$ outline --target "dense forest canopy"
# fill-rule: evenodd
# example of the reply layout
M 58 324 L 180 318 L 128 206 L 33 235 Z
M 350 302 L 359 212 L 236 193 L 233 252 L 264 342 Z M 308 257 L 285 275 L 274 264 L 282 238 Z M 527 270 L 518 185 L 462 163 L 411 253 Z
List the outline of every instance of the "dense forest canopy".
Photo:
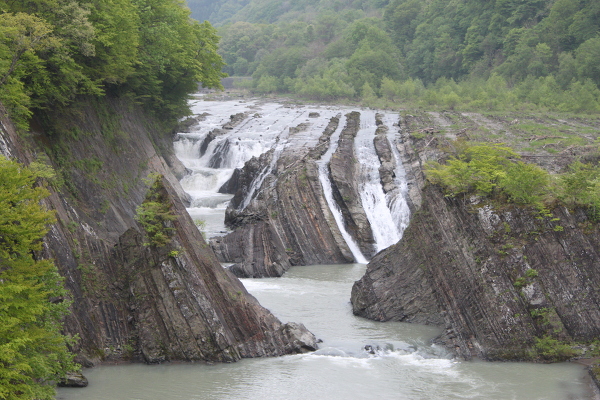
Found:
M 200 21 L 208 20 L 217 26 L 238 21 L 257 23 L 271 23 L 300 20 L 308 21 L 322 13 L 328 11 L 340 12 L 348 9 L 357 10 L 378 14 L 382 8 L 388 4 L 389 0 L 336 0 L 332 1 L 322 0 L 298 0 L 294 1 L 286 0 L 186 0 L 192 12 L 192 17 Z
M 290 92 L 316 99 L 360 98 L 370 100 L 417 100 L 425 105 L 462 106 L 492 109 L 518 103 L 567 111 L 600 111 L 600 2 L 593 0 L 432 0 L 428 1 L 410 0 L 336 2 L 312 1 L 286 2 L 271 0 L 254 0 L 229 18 L 230 22 L 219 29 L 222 40 L 221 52 L 227 64 L 225 71 L 232 75 L 253 75 L 253 90 L 260 92 Z M 272 9 L 270 16 L 258 11 Z M 221 8 L 230 2 L 219 2 Z M 278 7 L 266 7 L 277 3 Z
M 77 95 L 127 95 L 158 113 L 168 117 L 178 117 L 187 110 L 187 95 L 195 91 L 199 81 L 208 87 L 220 87 L 222 60 L 216 52 L 218 41 L 215 30 L 208 22 L 200 23 L 190 18 L 190 13 L 183 0 L 0 0 L 0 100 L 17 121 L 25 121 L 33 109 L 45 109 L 69 105 Z

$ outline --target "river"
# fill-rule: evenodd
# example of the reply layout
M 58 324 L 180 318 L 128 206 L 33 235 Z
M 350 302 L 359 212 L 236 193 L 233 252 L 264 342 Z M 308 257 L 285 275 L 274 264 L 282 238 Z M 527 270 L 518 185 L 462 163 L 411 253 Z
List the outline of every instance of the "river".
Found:
M 182 363 L 155 365 L 111 365 L 84 370 L 91 384 L 86 389 L 59 389 L 58 400 L 259 400 L 280 399 L 295 400 L 318 399 L 337 400 L 366 399 L 389 400 L 412 399 L 503 399 L 541 400 L 590 399 L 589 386 L 582 366 L 568 363 L 555 364 L 468 362 L 455 361 L 444 351 L 429 342 L 439 331 L 433 327 L 403 323 L 379 323 L 353 316 L 348 299 L 352 283 L 363 275 L 365 266 L 361 264 L 294 267 L 281 278 L 243 279 L 244 284 L 253 295 L 283 321 L 301 321 L 321 340 L 320 349 L 315 353 L 274 358 L 245 359 L 236 363 L 211 365 Z M 374 355 L 364 349 L 368 345 L 372 346 Z
M 431 341 L 439 332 L 435 327 L 392 322 L 380 323 L 353 316 L 349 301 L 352 284 L 364 274 L 365 264 L 292 267 L 282 278 L 242 279 L 247 290 L 284 322 L 301 322 L 321 340 L 320 349 L 314 353 L 273 358 L 247 359 L 232 364 L 172 363 L 151 366 L 138 364 L 106 365 L 83 371 L 91 383 L 86 389 L 59 389 L 57 398 L 68 400 L 194 400 L 345 399 L 524 399 L 592 399 L 591 386 L 582 365 L 567 363 L 554 364 L 469 362 L 457 361 L 442 348 L 432 345 Z M 176 154 L 191 172 L 181 183 L 192 198 L 189 212 L 209 237 L 227 232 L 222 219 L 230 195 L 217 194 L 218 189 L 236 169 L 249 159 L 273 148 L 276 155 L 287 146 L 314 146 L 329 119 L 346 110 L 339 107 L 303 107 L 253 101 L 205 101 L 198 99 L 192 106 L 196 114 L 210 112 L 196 129 L 181 135 L 175 143 Z M 407 223 L 408 215 L 399 199 L 387 199 L 380 190 L 364 184 L 361 190 L 373 199 L 372 210 L 388 205 L 393 212 L 385 211 L 385 220 L 396 224 L 386 229 L 394 232 L 390 238 L 381 235 L 379 250 L 395 241 Z M 208 132 L 223 125 L 231 114 L 246 112 L 251 116 L 234 129 L 212 141 L 201 157 L 199 150 Z M 367 176 L 375 171 L 369 160 L 374 159 L 373 150 L 366 148 L 358 151 Z M 309 122 L 311 128 L 290 138 L 289 127 Z M 358 146 L 370 146 L 371 141 L 360 133 L 357 138 Z M 385 119 L 390 126 L 398 117 L 387 113 Z M 324 158 L 327 162 L 337 141 L 332 139 L 332 147 Z M 219 168 L 214 168 L 214 156 L 219 153 Z M 309 119 L 310 112 L 321 115 L 318 119 Z M 374 212 L 369 218 L 381 218 L 381 213 Z

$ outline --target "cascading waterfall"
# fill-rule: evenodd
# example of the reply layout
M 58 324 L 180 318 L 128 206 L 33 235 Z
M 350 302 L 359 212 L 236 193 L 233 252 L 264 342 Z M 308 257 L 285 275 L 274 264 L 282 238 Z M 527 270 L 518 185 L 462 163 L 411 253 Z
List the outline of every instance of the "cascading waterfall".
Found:
M 390 192 L 386 193 L 386 199 L 388 207 L 391 211 L 392 217 L 398 229 L 399 234 L 401 238 L 405 229 L 407 228 L 410 220 L 410 209 L 407 202 L 408 190 L 406 175 L 401 156 L 397 146 L 397 139 L 395 133 L 394 124 L 399 121 L 394 121 L 393 116 L 385 113 L 383 121 L 388 128 L 387 138 L 390 144 L 396 165 L 395 172 L 395 181 L 397 189 Z M 397 119 L 398 116 L 394 115 Z
M 272 172 L 283 150 L 287 144 L 287 140 L 289 136 L 289 128 L 286 128 L 282 134 L 283 135 L 278 136 L 276 142 L 271 161 L 268 166 L 263 169 L 257 178 L 253 180 L 249 191 L 244 200 L 238 210 L 244 210 L 250 203 L 255 193 L 262 185 L 267 176 Z
M 361 126 L 355 139 L 355 148 L 360 168 L 359 189 L 363 208 L 370 223 L 374 237 L 377 251 L 380 251 L 398 242 L 401 238 L 401 234 L 389 207 L 387 199 L 380 182 L 379 170 L 380 162 L 373 143 L 376 128 L 374 111 L 361 111 Z
M 181 185 L 192 198 L 188 211 L 192 218 L 197 221 L 208 237 L 225 234 L 227 230 L 224 224 L 224 213 L 232 195 L 218 193 L 219 188 L 230 179 L 235 168 L 241 168 L 252 156 L 258 156 L 268 150 L 275 137 L 275 130 L 271 135 L 269 131 L 270 126 L 277 125 L 277 120 L 263 120 L 251 115 L 245 104 L 241 109 L 238 104 L 224 108 L 222 103 L 217 107 L 211 107 L 209 102 L 199 102 L 193 109 L 200 111 L 210 110 L 215 113 L 207 116 L 193 132 L 178 134 L 179 140 L 174 143 L 175 154 L 191 173 L 181 180 Z M 201 157 L 200 149 L 209 132 L 220 127 L 229 120 L 229 116 L 244 111 L 248 112 L 249 116 L 236 127 L 215 138 L 207 147 Z
M 235 169 L 243 167 L 245 163 L 253 157 L 257 157 L 274 147 L 274 156 L 273 161 L 253 184 L 254 189 L 244 199 L 245 207 L 249 203 L 264 179 L 274 167 L 278 156 L 286 145 L 290 126 L 299 118 L 305 114 L 306 110 L 292 109 L 275 103 L 261 105 L 261 114 L 256 112 L 256 104 L 252 102 L 221 102 L 199 101 L 193 105 L 193 110 L 197 115 L 209 109 L 210 114 L 204 114 L 205 118 L 194 131 L 187 133 L 180 133 L 174 147 L 177 156 L 191 173 L 181 180 L 181 185 L 192 198 L 188 211 L 194 220 L 199 221 L 208 237 L 221 235 L 227 232 L 224 222 L 224 215 L 231 195 L 218 193 L 219 188 L 230 179 Z M 232 129 L 226 130 L 211 141 L 202 155 L 200 150 L 205 139 L 212 130 L 220 128 L 229 120 L 231 115 L 244 112 L 249 116 Z
M 326 153 L 321 158 L 318 163 L 319 173 L 319 178 L 328 205 L 333 215 L 337 225 L 342 235 L 354 257 L 356 262 L 365 264 L 369 263 L 362 253 L 359 247 L 352 237 L 348 232 L 345 227 L 343 216 L 339 207 L 333 197 L 332 186 L 328 170 L 330 160 L 338 145 L 338 140 L 345 124 L 345 117 L 341 117 L 338 127 L 330 139 L 330 146 Z

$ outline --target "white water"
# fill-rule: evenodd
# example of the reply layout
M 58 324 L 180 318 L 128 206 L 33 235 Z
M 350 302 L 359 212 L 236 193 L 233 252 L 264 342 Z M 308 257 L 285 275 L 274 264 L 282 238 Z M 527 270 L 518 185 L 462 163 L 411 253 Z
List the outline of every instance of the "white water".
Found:
M 395 182 L 398 189 L 387 193 L 386 196 L 386 202 L 390 211 L 401 238 L 404 231 L 408 226 L 410 219 L 410 209 L 407 202 L 408 190 L 406 175 L 401 156 L 397 146 L 397 136 L 398 128 L 394 126 L 398 121 L 398 115 L 385 114 L 383 118 L 384 123 L 388 128 L 387 137 L 393 152 L 396 165 L 395 172 Z
M 288 125 L 303 113 L 299 110 L 290 110 L 278 104 L 270 104 L 257 111 L 254 102 L 216 102 L 196 101 L 191 108 L 195 114 L 210 113 L 193 132 L 179 134 L 179 140 L 174 143 L 176 155 L 192 173 L 181 180 L 182 187 L 193 197 L 188 211 L 194 220 L 203 221 L 203 229 L 208 237 L 222 235 L 227 232 L 224 222 L 224 216 L 227 205 L 232 196 L 218 193 L 219 188 L 231 177 L 235 168 L 240 168 L 253 157 L 258 157 L 276 144 L 281 133 L 287 129 Z M 228 116 L 247 111 L 248 117 L 233 129 L 214 139 L 208 146 L 204 155 L 200 158 L 200 147 L 210 131 L 220 127 L 229 120 Z M 218 155 L 221 159 L 220 168 L 211 168 L 211 162 Z
M 375 111 L 362 110 L 360 120 L 360 128 L 355 139 L 355 147 L 360 169 L 359 187 L 362 205 L 371 226 L 378 252 L 400 241 L 401 233 L 388 205 L 388 201 L 381 185 L 379 171 L 380 163 L 374 145 L 375 132 L 377 127 L 375 123 Z
M 225 211 L 232 196 L 217 193 L 219 189 L 231 176 L 235 168 L 240 168 L 253 157 L 258 157 L 269 150 L 273 150 L 273 159 L 254 180 L 248 194 L 241 203 L 240 209 L 247 207 L 257 193 L 266 178 L 273 170 L 282 152 L 289 146 L 308 149 L 318 144 L 318 140 L 331 118 L 340 112 L 340 107 L 314 107 L 296 106 L 292 107 L 274 103 L 262 103 L 255 100 L 222 102 L 198 100 L 191 105 L 194 114 L 209 113 L 196 129 L 189 133 L 179 133 L 179 140 L 174 143 L 176 155 L 192 173 L 180 181 L 183 187 L 193 198 L 188 212 L 194 219 L 204 221 L 204 230 L 208 237 L 223 235 L 227 230 L 223 223 Z M 200 158 L 200 148 L 204 139 L 211 130 L 222 127 L 229 119 L 230 115 L 246 112 L 248 117 L 235 128 L 216 138 L 209 144 L 204 154 Z M 290 134 L 289 127 L 295 127 L 302 123 L 310 124 L 306 130 Z M 220 168 L 211 168 L 217 156 L 221 159 Z M 310 112 L 319 112 L 320 118 L 308 118 Z
M 182 363 L 152 366 L 140 365 L 105 366 L 84 371 L 91 385 L 84 389 L 59 389 L 58 399 L 65 400 L 303 400 L 359 400 L 366 399 L 389 400 L 471 399 L 494 400 L 578 400 L 591 399 L 590 387 L 581 366 L 567 363 L 546 365 L 526 363 L 459 362 L 449 357 L 444 350 L 430 344 L 430 339 L 438 333 L 437 328 L 403 323 L 378 323 L 353 316 L 348 300 L 352 283 L 364 274 L 364 264 L 294 267 L 281 278 L 257 279 L 244 279 L 243 283 L 253 295 L 283 321 L 302 322 L 323 341 L 316 353 L 275 358 L 244 359 L 236 363 L 211 365 Z M 373 355 L 363 349 L 366 344 L 376 348 Z
M 333 197 L 331 180 L 329 172 L 329 164 L 332 156 L 338 146 L 338 140 L 345 125 L 346 117 L 341 117 L 337 128 L 330 138 L 330 147 L 322 156 L 318 163 L 319 171 L 319 179 L 328 205 L 333 215 L 337 225 L 356 262 L 365 264 L 368 262 L 362 253 L 359 247 L 346 229 L 341 210 Z

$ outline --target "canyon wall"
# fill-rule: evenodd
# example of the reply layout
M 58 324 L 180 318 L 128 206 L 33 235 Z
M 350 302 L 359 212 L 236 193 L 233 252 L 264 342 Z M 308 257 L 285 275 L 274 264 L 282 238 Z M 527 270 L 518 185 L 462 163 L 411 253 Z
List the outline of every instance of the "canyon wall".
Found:
M 600 280 L 599 259 L 600 233 L 596 224 L 589 221 L 583 212 L 556 206 L 550 216 L 542 216 L 535 210 L 506 204 L 502 205 L 477 196 L 445 197 L 440 188 L 425 183 L 422 167 L 427 160 L 440 158 L 439 147 L 451 145 L 443 136 L 429 134 L 412 137 L 405 121 L 403 133 L 403 152 L 406 168 L 412 178 L 410 194 L 414 210 L 409 227 L 400 242 L 376 255 L 369 264 L 365 276 L 354 284 L 351 297 L 354 314 L 379 321 L 400 321 L 440 325 L 445 329 L 439 341 L 461 357 L 468 359 L 475 357 L 492 360 L 503 359 L 562 359 L 576 354 L 567 350 L 560 354 L 560 343 L 590 343 L 600 335 Z
M 65 322 L 65 334 L 80 336 L 73 350 L 78 355 L 77 360 L 87 366 L 103 361 L 134 360 L 153 363 L 168 360 L 198 360 L 231 361 L 244 357 L 269 356 L 306 351 L 316 347 L 315 338 L 303 326 L 291 323 L 284 325 L 258 303 L 232 274 L 223 269 L 185 210 L 186 195 L 177 183 L 186 170 L 172 154 L 172 137 L 161 124 L 127 101 L 113 99 L 105 102 L 83 99 L 78 107 L 67 114 L 59 113 L 33 120 L 31 131 L 18 133 L 7 118 L 3 116 L 0 143 L 1 153 L 26 164 L 36 161 L 52 165 L 58 176 L 51 184 L 51 194 L 45 203 L 56 212 L 57 223 L 51 226 L 40 257 L 52 258 L 65 279 L 65 285 L 71 294 L 72 312 Z M 163 223 L 170 235 L 165 246 L 150 245 L 143 226 L 135 219 L 136 211 L 148 196 L 153 185 L 160 201 L 175 218 Z

